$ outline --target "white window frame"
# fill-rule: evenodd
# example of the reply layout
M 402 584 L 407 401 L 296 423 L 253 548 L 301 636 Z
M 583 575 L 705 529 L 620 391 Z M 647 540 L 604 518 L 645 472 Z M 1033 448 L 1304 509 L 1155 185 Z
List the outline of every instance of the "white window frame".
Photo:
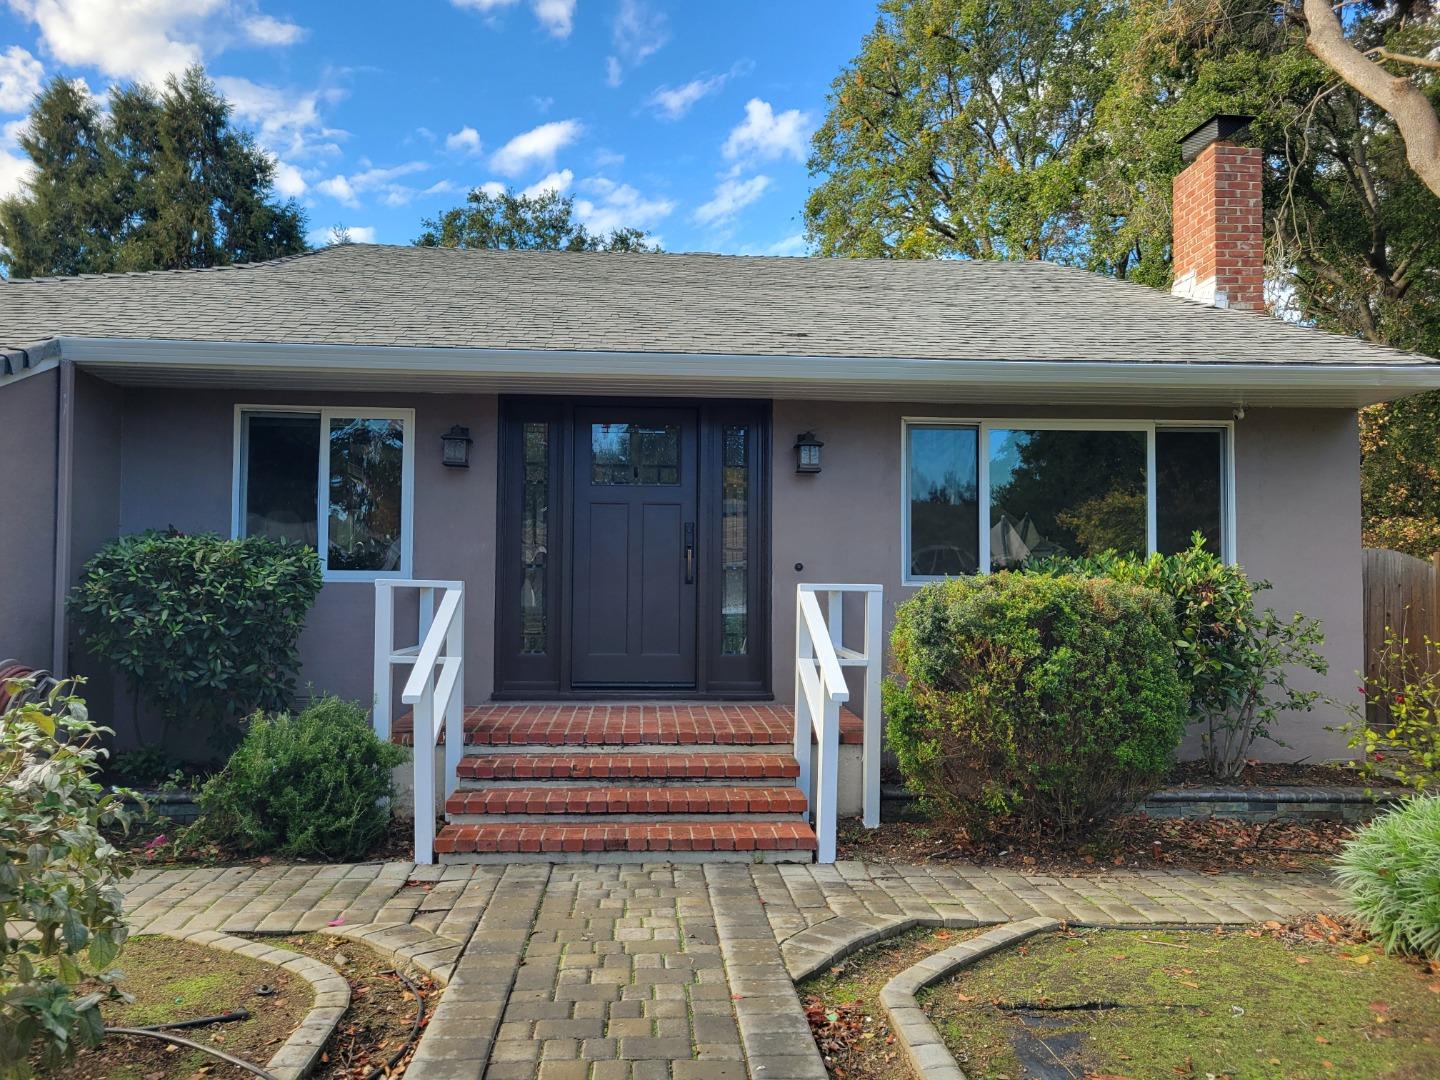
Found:
M 242 403 L 234 407 L 234 427 L 231 536 L 237 539 L 245 536 L 245 485 L 248 454 L 247 415 L 299 414 L 317 416 L 321 432 L 317 478 L 317 550 L 325 582 L 371 582 L 380 578 L 412 578 L 413 540 L 415 413 L 414 409 L 387 409 L 339 406 L 303 406 Z M 401 521 L 401 556 L 399 569 L 386 571 L 350 570 L 331 570 L 328 565 L 329 487 L 329 431 L 332 418 L 347 419 L 373 419 L 399 421 L 402 425 Z
M 1110 419 L 1045 419 L 977 417 L 916 417 L 901 418 L 901 582 L 908 587 L 944 579 L 944 575 L 917 575 L 910 573 L 910 472 L 910 428 L 949 427 L 969 429 L 977 432 L 977 470 L 979 533 L 977 540 L 979 573 L 990 573 L 990 517 L 989 462 L 990 434 L 994 429 L 1037 430 L 1115 431 L 1142 431 L 1146 437 L 1147 554 L 1155 552 L 1157 537 L 1156 462 L 1156 430 L 1195 428 L 1222 432 L 1221 492 L 1221 558 L 1230 563 L 1237 561 L 1235 523 L 1234 420 Z

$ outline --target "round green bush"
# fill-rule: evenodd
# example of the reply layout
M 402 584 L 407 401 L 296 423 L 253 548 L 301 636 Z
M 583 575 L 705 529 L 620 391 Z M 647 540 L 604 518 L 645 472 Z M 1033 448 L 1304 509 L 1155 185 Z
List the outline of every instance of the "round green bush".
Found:
M 1160 784 L 1187 723 L 1188 688 L 1177 672 L 1172 605 L 1160 592 L 1109 579 L 1062 574 L 1052 576 L 1003 573 L 933 582 L 899 607 L 892 642 L 898 676 L 884 691 L 888 740 L 907 783 L 942 820 L 965 828 L 971 835 L 1064 841 L 1083 835 L 1119 808 L 1133 803 Z
M 1350 907 L 1388 951 L 1404 951 L 1432 957 L 1440 956 L 1440 796 L 1415 796 L 1361 828 L 1343 848 L 1337 867 L 1337 877 L 1349 893 Z
M 212 839 L 244 850 L 340 861 L 362 858 L 384 834 L 389 820 L 390 771 L 407 759 L 406 750 L 378 739 L 363 708 L 356 704 L 325 696 L 299 714 L 257 715 L 249 721 L 244 737 L 222 771 L 205 784 L 201 794 L 201 830 Z

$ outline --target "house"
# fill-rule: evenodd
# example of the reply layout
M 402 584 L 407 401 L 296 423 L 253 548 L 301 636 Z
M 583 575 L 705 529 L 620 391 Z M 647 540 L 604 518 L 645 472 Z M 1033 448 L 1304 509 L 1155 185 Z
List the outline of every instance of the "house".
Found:
M 465 251 L 350 244 L 262 264 L 217 269 L 7 282 L 0 290 L 0 451 L 7 495 L 0 517 L 0 652 L 70 671 L 78 667 L 62 601 L 85 559 L 111 536 L 154 527 L 293 537 L 318 546 L 327 580 L 302 640 L 302 683 L 364 701 L 375 695 L 376 581 L 423 579 L 463 584 L 463 660 L 470 746 L 452 744 L 445 785 L 452 819 L 437 844 L 450 858 L 527 851 L 733 850 L 807 859 L 816 839 L 800 816 L 791 727 L 798 657 L 825 633 L 797 634 L 797 585 L 878 584 L 885 616 L 922 581 L 1009 565 L 1031 554 L 1111 546 L 1173 552 L 1198 530 L 1217 551 L 1274 583 L 1273 604 L 1323 619 L 1331 673 L 1321 689 L 1349 700 L 1362 655 L 1358 406 L 1440 387 L 1440 362 L 1285 323 L 1263 314 L 1259 151 L 1240 145 L 1232 117 L 1197 128 L 1176 186 L 1175 295 L 1049 263 L 847 260 L 699 255 Z M 1287 758 L 1344 756 L 1330 716 L 1311 714 L 1281 725 Z M 861 804 L 859 691 L 841 714 L 840 809 Z

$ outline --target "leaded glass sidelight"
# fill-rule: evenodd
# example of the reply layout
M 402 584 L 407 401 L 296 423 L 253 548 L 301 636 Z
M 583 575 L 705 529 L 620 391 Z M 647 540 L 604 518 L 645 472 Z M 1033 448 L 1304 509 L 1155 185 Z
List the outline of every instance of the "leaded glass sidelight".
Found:
M 549 464 L 550 425 L 545 422 L 528 422 L 523 425 L 523 477 L 520 539 L 522 568 L 521 583 L 521 652 L 528 655 L 545 654 L 548 648 L 547 590 L 548 584 L 550 469 Z
M 749 650 L 749 623 L 748 600 L 750 548 L 750 521 L 749 512 L 751 476 L 752 434 L 750 427 L 742 425 L 725 425 L 722 433 L 723 453 L 721 530 L 722 578 L 722 655 L 746 655 Z

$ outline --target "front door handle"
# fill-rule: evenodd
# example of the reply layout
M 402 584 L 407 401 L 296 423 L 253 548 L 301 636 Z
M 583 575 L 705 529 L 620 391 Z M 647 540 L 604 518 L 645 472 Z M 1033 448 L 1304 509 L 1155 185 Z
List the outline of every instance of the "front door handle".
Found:
M 693 584 L 695 580 L 695 544 L 696 540 L 695 531 L 695 522 L 686 522 L 684 526 L 684 546 L 685 584 Z

